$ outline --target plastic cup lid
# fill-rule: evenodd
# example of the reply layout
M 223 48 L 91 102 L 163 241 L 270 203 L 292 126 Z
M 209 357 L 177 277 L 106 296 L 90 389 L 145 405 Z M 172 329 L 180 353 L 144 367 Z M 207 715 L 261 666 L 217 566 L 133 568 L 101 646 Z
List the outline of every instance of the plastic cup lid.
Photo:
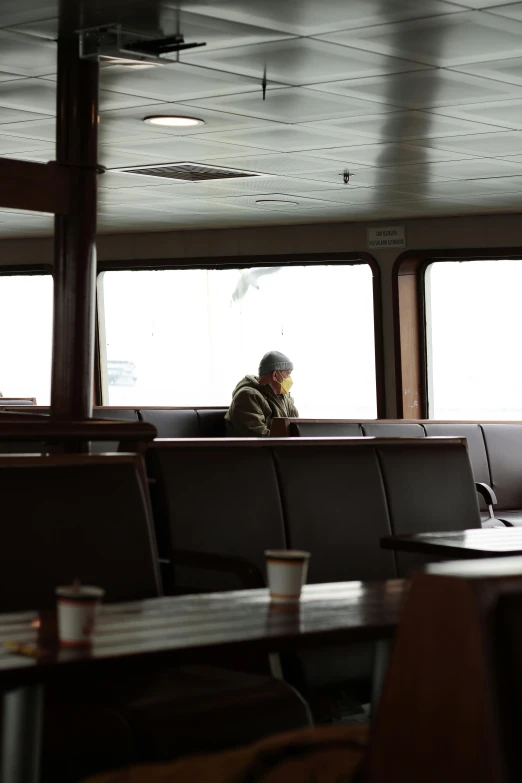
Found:
M 293 560 L 305 560 L 310 558 L 311 554 L 310 552 L 298 550 L 286 550 L 282 549 L 280 550 L 265 550 L 265 556 L 270 559 Z
M 76 585 L 58 586 L 55 591 L 56 595 L 61 598 L 66 598 L 70 600 L 91 601 L 100 599 L 105 595 L 105 590 L 99 587 L 94 586 Z

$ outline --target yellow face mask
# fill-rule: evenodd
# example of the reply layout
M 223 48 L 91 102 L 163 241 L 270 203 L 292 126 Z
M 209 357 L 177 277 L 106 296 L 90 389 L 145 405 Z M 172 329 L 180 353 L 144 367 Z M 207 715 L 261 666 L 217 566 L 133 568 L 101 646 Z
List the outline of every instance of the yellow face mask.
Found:
M 289 393 L 293 385 L 293 381 L 291 377 L 283 377 L 280 372 L 278 381 L 280 385 L 280 393 L 285 395 Z

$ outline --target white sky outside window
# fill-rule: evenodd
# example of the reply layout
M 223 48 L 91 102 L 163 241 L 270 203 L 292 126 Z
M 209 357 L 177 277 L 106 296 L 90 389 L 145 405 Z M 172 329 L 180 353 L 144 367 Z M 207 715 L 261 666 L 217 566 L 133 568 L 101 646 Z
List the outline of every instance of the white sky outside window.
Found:
M 2 337 L 0 341 L 0 391 L 4 397 L 18 398 L 25 397 L 35 397 L 38 405 L 49 405 L 52 349 L 53 286 L 52 275 L 0 275 L 0 333 Z
M 438 262 L 429 266 L 426 273 L 426 314 L 428 361 L 428 393 L 430 418 L 442 419 L 499 420 L 522 419 L 522 362 L 520 358 L 520 336 L 522 332 L 522 260 L 495 260 L 464 262 Z
M 260 358 L 269 350 L 279 350 L 289 355 L 295 366 L 293 395 L 301 417 L 376 417 L 376 403 L 372 276 L 368 265 L 310 265 L 255 269 L 124 271 L 107 272 L 99 277 L 103 292 L 107 369 L 112 371 L 112 383 L 108 383 L 105 405 L 229 406 L 234 387 L 247 374 L 257 375 Z M 127 363 L 127 378 L 113 371 L 119 362 Z

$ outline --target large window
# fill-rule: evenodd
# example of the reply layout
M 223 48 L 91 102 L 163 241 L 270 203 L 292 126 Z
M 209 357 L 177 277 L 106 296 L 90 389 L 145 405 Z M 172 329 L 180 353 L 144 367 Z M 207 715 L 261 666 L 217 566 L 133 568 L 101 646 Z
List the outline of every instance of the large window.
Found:
M 432 419 L 522 419 L 522 362 L 521 357 L 522 311 L 520 303 L 522 295 L 522 260 L 490 260 L 462 262 L 435 262 L 427 268 L 425 280 L 429 414 Z
M 52 341 L 53 289 L 52 275 L 47 274 L 19 274 L 15 275 L 0 275 L 0 391 L 4 397 L 18 398 L 35 397 L 39 405 L 48 405 L 50 401 L 50 388 Z
M 233 388 L 247 374 L 256 375 L 260 358 L 268 350 L 279 350 L 289 355 L 295 366 L 293 396 L 302 417 L 376 417 L 376 396 L 372 272 L 367 265 L 325 264 L 241 269 L 201 269 L 104 272 L 99 279 L 102 367 L 105 405 L 223 406 L 230 404 Z

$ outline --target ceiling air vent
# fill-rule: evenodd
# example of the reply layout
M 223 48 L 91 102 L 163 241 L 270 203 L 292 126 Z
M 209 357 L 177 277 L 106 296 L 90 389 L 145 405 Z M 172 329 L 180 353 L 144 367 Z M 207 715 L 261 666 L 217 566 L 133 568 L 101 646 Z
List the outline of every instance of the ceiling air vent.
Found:
M 193 182 L 201 181 L 256 177 L 263 175 L 253 172 L 238 170 L 188 162 L 177 163 L 163 164 L 113 169 L 110 171 L 118 171 L 123 173 L 140 175 L 150 177 L 154 177 Z

